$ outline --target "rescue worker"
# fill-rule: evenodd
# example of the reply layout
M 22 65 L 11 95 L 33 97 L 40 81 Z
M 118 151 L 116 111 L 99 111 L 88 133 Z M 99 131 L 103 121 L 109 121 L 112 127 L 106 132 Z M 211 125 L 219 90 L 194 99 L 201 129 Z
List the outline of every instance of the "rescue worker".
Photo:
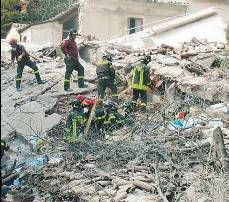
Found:
M 105 130 L 110 131 L 114 130 L 112 129 L 117 129 L 123 126 L 124 124 L 124 116 L 117 112 L 118 108 L 117 103 L 110 101 L 108 101 L 108 102 L 104 104 L 105 110 L 105 120 L 104 122 Z
M 80 137 L 80 136 L 83 132 L 85 124 L 85 122 L 83 110 L 80 100 L 74 100 L 72 103 L 72 109 L 69 113 L 67 117 L 66 127 L 65 131 L 67 136 L 67 138 L 69 141 L 69 142 L 74 144 Z
M 81 94 L 77 95 L 75 99 L 80 101 L 81 103 L 82 108 L 83 107 L 83 103 L 85 99 L 85 96 L 83 95 L 79 95 Z
M 67 91 L 71 91 L 70 86 L 70 78 L 73 71 L 74 70 L 78 71 L 78 87 L 80 88 L 84 88 L 88 86 L 84 84 L 84 67 L 80 64 L 79 60 L 79 56 L 78 49 L 77 45 L 75 41 L 76 37 L 78 34 L 76 29 L 70 29 L 69 32 L 69 37 L 62 42 L 60 46 L 61 49 L 65 56 L 64 61 L 66 65 L 65 79 L 64 82 L 64 90 Z
M 82 102 L 82 105 L 84 113 L 85 118 L 88 119 L 91 113 L 92 108 L 95 103 L 95 98 L 90 98 L 89 97 L 85 98 Z
M 110 54 L 106 54 L 102 56 L 102 61 L 97 65 L 96 72 L 98 80 L 98 98 L 102 100 L 104 99 L 105 93 L 106 88 L 110 88 L 112 92 L 112 97 L 113 101 L 117 102 L 118 100 L 117 87 L 115 81 L 115 72 L 114 68 L 112 64 L 112 57 Z
M 141 111 L 143 111 L 143 113 L 146 109 L 147 101 L 147 91 L 150 85 L 151 85 L 150 76 L 150 70 L 148 66 L 146 65 L 151 61 L 151 57 L 149 56 L 143 56 L 145 57 L 140 60 L 140 63 L 136 64 L 133 69 L 132 85 L 133 91 L 133 96 L 132 101 L 136 104 L 139 97 L 139 93 L 141 97 Z
M 38 68 L 35 63 L 31 59 L 30 61 L 30 56 L 26 50 L 25 49 L 23 45 L 18 44 L 16 39 L 12 38 L 9 43 L 11 46 L 12 47 L 11 52 L 11 58 L 13 66 L 14 69 L 14 63 L 16 58 L 16 60 L 18 65 L 17 66 L 16 86 L 17 91 L 21 91 L 21 85 L 23 70 L 25 66 L 28 66 L 33 69 L 35 76 L 37 80 L 38 84 L 42 84 L 46 82 L 42 81 L 39 73 Z
M 104 136 L 104 126 L 105 116 L 105 112 L 103 107 L 103 103 L 102 101 L 98 101 L 97 104 L 94 114 L 93 122 L 93 126 L 96 133 L 99 132 L 97 133 L 102 133 Z
M 8 144 L 2 139 L 1 140 L 1 159 L 4 155 L 4 151 L 8 151 L 10 148 Z

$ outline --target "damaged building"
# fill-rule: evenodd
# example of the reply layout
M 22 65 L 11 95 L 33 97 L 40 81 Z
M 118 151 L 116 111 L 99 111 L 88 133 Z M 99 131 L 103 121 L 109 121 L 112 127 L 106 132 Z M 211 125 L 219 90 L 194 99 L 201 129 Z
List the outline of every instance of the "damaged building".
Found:
M 162 1 L 130 0 L 124 1 L 115 0 L 109 1 L 105 0 L 101 1 L 93 0 L 94 1 L 83 0 L 73 5 L 67 10 L 48 20 L 28 25 L 18 30 L 20 34 L 20 40 L 35 43 L 45 43 L 49 45 L 57 45 L 61 40 L 67 36 L 67 31 L 73 27 L 78 27 L 79 32 L 90 39 L 107 40 L 134 33 L 150 27 L 155 24 L 169 20 L 172 18 L 187 15 L 185 14 L 196 12 L 202 9 L 207 8 L 210 6 L 215 8 L 228 25 L 229 19 L 228 11 L 229 9 L 229 5 L 224 1 L 187 1 L 189 0 L 169 1 L 164 0 Z M 37 38 L 38 34 L 40 38 Z
M 62 39 L 62 38 L 67 36 L 67 31 L 73 27 L 77 27 L 80 33 L 92 39 L 105 40 L 137 32 L 149 27 L 153 22 L 161 20 L 165 18 L 176 16 L 184 15 L 188 5 L 186 1 L 175 1 L 171 3 L 159 2 L 151 2 L 143 0 L 130 0 L 124 1 L 114 0 L 110 1 L 104 0 L 84 0 L 77 3 L 67 10 L 46 21 L 29 25 L 20 30 L 21 40 L 36 43 L 45 43 L 51 45 L 57 45 Z
M 41 75 L 46 82 L 38 86 L 30 68 L 24 68 L 22 86 L 23 90 L 19 92 L 15 90 L 15 69 L 12 68 L 9 43 L 2 40 L 1 61 L 1 136 L 10 146 L 3 159 L 2 180 L 4 185 L 12 182 L 5 195 L 6 200 L 18 202 L 53 201 L 124 202 L 185 202 L 189 201 L 202 202 L 223 202 L 229 200 L 229 66 L 229 48 L 226 35 L 228 22 L 226 17 L 216 8 L 205 8 L 206 2 L 210 5 L 222 5 L 227 1 L 192 1 L 193 12 L 185 13 L 191 8 L 188 0 L 154 0 L 150 1 L 130 0 L 89 0 L 84 0 L 62 13 L 46 21 L 21 27 L 16 25 L 10 33 L 20 30 L 21 42 L 37 64 Z M 112 131 L 107 131 L 102 135 L 95 132 L 89 123 L 87 137 L 84 133 L 78 143 L 72 145 L 67 141 L 65 132 L 67 116 L 77 95 L 83 95 L 89 98 L 97 97 L 97 82 L 96 67 L 104 53 L 109 53 L 112 57 L 112 64 L 116 72 L 116 81 L 119 95 L 118 112 L 131 121 Z M 78 88 L 77 72 L 73 72 L 71 79 L 72 91 L 64 91 L 63 86 L 66 68 L 63 58 L 55 55 L 55 47 L 68 33 L 73 26 L 77 26 L 82 34 L 89 37 L 80 36 L 76 39 L 80 54 L 80 62 L 85 70 L 85 80 L 88 84 L 87 88 Z M 133 75 L 133 67 L 145 56 L 150 56 L 151 62 L 147 65 L 150 71 L 151 86 L 148 92 L 148 103 L 146 112 L 142 113 L 138 110 L 132 114 L 126 116 L 124 108 L 125 104 L 132 99 L 131 79 Z M 107 89 L 104 101 L 109 101 L 113 94 Z M 204 10 L 194 9 L 197 4 Z M 43 46 L 35 46 L 36 43 Z

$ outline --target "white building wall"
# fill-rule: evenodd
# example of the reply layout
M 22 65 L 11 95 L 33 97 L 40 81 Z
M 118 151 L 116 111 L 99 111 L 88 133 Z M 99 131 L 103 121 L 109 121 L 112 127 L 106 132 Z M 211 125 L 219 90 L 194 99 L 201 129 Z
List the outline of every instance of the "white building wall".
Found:
M 22 40 L 25 36 L 26 37 L 26 41 L 34 44 L 41 45 L 45 45 L 49 46 L 51 45 L 55 46 L 59 44 L 62 40 L 62 33 L 63 25 L 57 22 L 49 22 L 47 23 L 41 24 L 32 26 L 23 32 L 22 31 L 21 36 Z
M 11 27 L 11 28 L 6 37 L 7 42 L 8 41 L 12 38 L 16 38 L 19 42 L 20 40 L 20 35 L 17 30 L 16 27 Z
M 126 1 L 114 0 L 83 0 L 81 2 L 79 22 L 80 30 L 84 35 L 91 35 L 96 37 L 97 39 L 104 40 L 110 39 L 125 35 L 128 33 L 128 18 L 131 17 L 139 18 L 143 18 L 143 25 L 145 29 L 151 24 L 156 21 L 170 17 L 180 15 L 184 15 L 186 10 L 186 6 L 182 5 L 169 4 L 161 3 L 155 3 L 142 1 L 124 0 Z
M 25 37 L 26 39 L 26 41 L 31 42 L 31 27 L 27 29 L 21 33 L 20 34 L 21 40 L 22 42 Z
M 204 9 L 210 7 L 215 7 L 220 16 L 224 19 L 224 20 L 229 26 L 229 0 L 192 0 L 190 5 L 188 7 L 187 12 L 190 13 Z

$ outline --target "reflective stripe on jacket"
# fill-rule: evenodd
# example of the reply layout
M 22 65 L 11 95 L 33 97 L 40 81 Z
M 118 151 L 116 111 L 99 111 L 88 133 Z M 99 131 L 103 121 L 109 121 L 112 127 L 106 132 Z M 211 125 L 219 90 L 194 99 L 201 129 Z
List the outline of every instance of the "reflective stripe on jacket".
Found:
M 112 65 L 112 63 L 106 60 L 102 60 L 98 65 L 96 69 L 96 73 L 99 79 L 105 78 L 108 79 L 114 79 L 115 77 L 115 71 Z
M 132 88 L 146 91 L 148 90 L 148 86 L 150 85 L 150 74 L 149 69 L 146 65 L 142 64 L 137 64 L 134 68 L 133 72 L 132 83 Z
M 66 127 L 70 133 L 71 130 L 75 136 L 77 134 L 79 133 L 79 129 L 85 124 L 84 113 L 83 115 L 83 111 L 82 109 L 79 111 L 72 111 L 74 110 L 70 111 L 70 112 L 67 118 Z

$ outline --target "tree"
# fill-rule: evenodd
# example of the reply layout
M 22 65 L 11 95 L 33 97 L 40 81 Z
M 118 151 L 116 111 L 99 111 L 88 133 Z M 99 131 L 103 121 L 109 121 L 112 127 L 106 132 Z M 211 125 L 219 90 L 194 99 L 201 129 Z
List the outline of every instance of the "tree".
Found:
M 18 13 L 15 8 L 16 8 L 17 5 L 19 5 L 19 0 L 2 0 L 1 3 L 1 38 L 5 36 L 10 28 L 12 23 L 12 22 L 16 22 L 19 20 L 17 20 L 19 16 L 18 17 Z
M 43 21 L 55 16 L 56 15 L 62 12 L 70 7 L 75 3 L 79 1 L 77 0 L 30 0 L 28 5 L 27 12 L 19 12 L 19 9 L 16 9 L 17 5 L 19 5 L 20 1 L 21 0 L 2 0 L 1 9 L 1 38 L 5 37 L 12 24 L 12 23 L 16 23 L 29 24 L 31 23 Z

